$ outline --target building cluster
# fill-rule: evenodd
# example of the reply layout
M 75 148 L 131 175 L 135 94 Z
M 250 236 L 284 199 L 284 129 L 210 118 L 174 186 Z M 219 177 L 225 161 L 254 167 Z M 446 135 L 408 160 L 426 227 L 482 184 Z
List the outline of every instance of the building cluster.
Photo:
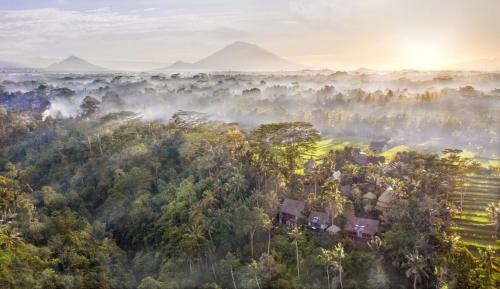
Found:
M 324 182 L 317 175 L 321 174 L 321 168 L 312 156 L 304 165 L 304 175 L 300 175 L 296 174 L 292 176 L 292 183 L 298 181 L 302 183 L 304 198 L 285 198 L 280 207 L 278 219 L 280 223 L 286 226 L 294 226 L 304 224 L 312 231 L 320 233 L 327 232 L 332 234 L 336 234 L 342 231 L 349 236 L 355 241 L 366 242 L 370 240 L 379 232 L 380 220 L 377 218 L 363 216 L 356 216 L 353 209 L 345 212 L 341 222 L 333 219 L 326 211 L 310 209 L 308 206 L 307 196 L 314 194 L 322 194 Z M 376 185 L 363 183 L 357 184 L 350 183 L 341 185 L 340 190 L 344 196 L 348 196 L 354 188 L 358 189 L 363 192 L 362 199 L 363 203 L 372 205 L 377 212 L 381 215 L 389 209 L 394 199 L 394 190 L 388 185 L 382 192 Z M 378 159 L 368 157 L 358 149 L 353 149 L 353 161 L 361 165 L 365 165 L 369 162 L 378 161 Z M 334 171 L 326 179 L 337 181 L 341 184 L 341 171 Z M 385 149 L 385 144 L 379 143 L 375 143 L 372 148 L 381 151 Z M 378 196 L 373 192 L 378 189 Z

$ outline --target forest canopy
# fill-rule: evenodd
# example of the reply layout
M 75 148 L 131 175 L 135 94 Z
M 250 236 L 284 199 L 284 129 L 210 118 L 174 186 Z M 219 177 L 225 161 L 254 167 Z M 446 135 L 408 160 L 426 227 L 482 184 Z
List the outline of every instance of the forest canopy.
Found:
M 451 228 L 458 209 L 449 198 L 465 174 L 478 168 L 476 163 L 460 156 L 460 151 L 449 150 L 442 156 L 412 152 L 398 153 L 394 159 L 386 162 L 375 156 L 362 164 L 357 162 L 358 150 L 348 147 L 329 152 L 316 162 L 307 157 L 308 152 L 315 149 L 321 135 L 310 123 L 296 122 L 263 124 L 254 129 L 244 129 L 233 123 L 217 122 L 179 122 L 177 117 L 168 123 L 144 121 L 128 113 L 100 116 L 93 114 L 97 101 L 86 98 L 82 104 L 84 111 L 80 117 L 65 119 L 24 120 L 6 111 L 0 113 L 5 130 L 0 147 L 0 288 L 387 288 L 391 286 L 424 288 L 494 288 L 498 271 L 498 260 L 495 249 L 489 247 L 470 251 Z M 353 217 L 372 220 L 380 227 L 369 238 L 346 231 Z M 339 232 L 313 230 L 307 216 L 318 211 L 328 215 L 324 223 L 344 229 Z M 284 222 L 286 214 L 284 203 L 303 205 L 301 214 Z M 391 195 L 388 209 L 383 209 L 382 195 Z

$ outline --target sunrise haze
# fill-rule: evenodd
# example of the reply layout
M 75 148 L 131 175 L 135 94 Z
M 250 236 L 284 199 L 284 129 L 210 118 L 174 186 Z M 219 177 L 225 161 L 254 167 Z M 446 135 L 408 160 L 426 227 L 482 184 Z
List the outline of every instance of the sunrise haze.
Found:
M 80 57 L 96 65 L 112 69 L 128 69 L 145 70 L 166 67 L 180 60 L 193 63 L 236 41 L 243 41 L 257 45 L 291 62 L 313 68 L 352 69 L 363 67 L 375 69 L 426 69 L 467 68 L 461 63 L 487 70 L 500 69 L 498 58 L 500 54 L 500 0 L 470 1 L 463 0 L 445 1 L 417 1 L 385 0 L 363 1 L 307 1 L 303 0 L 283 1 L 233 1 L 221 0 L 199 1 L 160 1 L 156 0 L 136 1 L 71 1 L 67 0 L 15 1 L 0 0 L 0 61 L 12 63 L 20 63 L 34 67 L 45 67 L 73 55 Z M 482 65 L 470 65 L 479 60 Z

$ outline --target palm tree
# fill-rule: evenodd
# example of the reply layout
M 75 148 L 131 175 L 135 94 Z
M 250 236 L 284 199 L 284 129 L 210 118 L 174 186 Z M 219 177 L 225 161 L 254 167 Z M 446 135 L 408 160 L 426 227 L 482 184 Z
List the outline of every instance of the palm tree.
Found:
M 323 195 L 326 209 L 330 216 L 332 225 L 335 218 L 343 213 L 345 201 L 345 199 L 338 187 L 338 183 L 332 181 L 325 184 L 324 189 Z
M 491 222 L 492 222 L 495 224 L 497 232 L 500 231 L 500 202 L 493 202 L 487 205 L 486 211 Z
M 260 282 L 259 282 L 257 274 L 259 267 L 258 263 L 254 260 L 252 259 L 251 263 L 249 265 L 252 270 L 254 274 L 254 278 L 258 289 L 261 289 Z
M 326 265 L 326 269 L 328 284 L 328 288 L 330 287 L 330 283 L 329 268 L 330 265 L 334 267 L 339 273 L 339 279 L 341 288 L 343 288 L 343 281 L 342 277 L 343 269 L 342 261 L 345 257 L 345 253 L 343 245 L 339 242 L 335 247 L 330 250 L 325 249 L 321 249 L 321 253 L 320 257 Z
M 302 237 L 302 233 L 298 227 L 296 226 L 288 233 L 290 237 L 294 240 L 294 242 L 296 249 L 296 257 L 297 273 L 297 277 L 300 278 L 300 268 L 299 263 L 300 265 L 299 255 L 298 242 Z
M 0 245 L 4 246 L 7 248 L 14 248 L 22 244 L 23 244 L 23 239 L 20 233 L 16 230 L 0 230 Z
M 343 289 L 342 273 L 343 271 L 342 261 L 345 257 L 345 253 L 343 245 L 340 243 L 339 243 L 333 248 L 333 252 L 334 264 L 336 268 L 339 272 L 339 277 L 341 289 Z
M 325 271 L 326 269 L 327 281 L 327 288 L 330 288 L 330 279 L 329 268 L 332 263 L 333 263 L 332 252 L 331 250 L 326 250 L 328 249 L 321 248 L 320 259 L 326 266 Z
M 488 277 L 492 276 L 492 272 L 500 266 L 495 256 L 496 256 L 495 251 L 491 246 L 489 246 L 484 249 L 478 248 L 479 256 L 480 254 L 479 260 L 481 267 L 485 270 L 486 274 Z
M 203 228 L 197 224 L 193 224 L 188 226 L 186 232 L 182 241 L 181 240 L 181 245 L 184 249 L 184 251 L 188 258 L 190 269 L 190 273 L 194 272 L 193 271 L 192 266 L 192 260 L 195 255 L 198 255 L 201 260 L 202 245 L 206 240 Z
M 382 250 L 384 246 L 385 245 L 383 241 L 379 236 L 375 236 L 372 240 L 370 240 L 367 244 L 376 254 L 381 253 Z
M 268 234 L 268 235 L 267 254 L 270 255 L 271 237 L 271 231 L 273 228 L 273 224 L 271 220 L 267 214 L 263 214 L 262 217 L 262 224 L 263 228 L 267 230 Z
M 407 268 L 406 272 L 406 276 L 409 278 L 413 278 L 413 288 L 416 289 L 417 287 L 417 283 L 418 281 L 423 279 L 423 277 L 427 277 L 428 275 L 426 271 L 425 272 L 426 266 L 426 261 L 415 249 L 415 252 L 406 255 L 407 262 L 404 264 Z

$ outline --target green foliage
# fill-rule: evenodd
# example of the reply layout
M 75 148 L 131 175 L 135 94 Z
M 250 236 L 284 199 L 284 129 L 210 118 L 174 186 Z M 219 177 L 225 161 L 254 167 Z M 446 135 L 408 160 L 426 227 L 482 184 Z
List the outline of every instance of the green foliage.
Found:
M 0 288 L 326 288 L 365 288 L 410 287 L 434 288 L 437 283 L 454 288 L 488 288 L 499 265 L 493 250 L 480 251 L 479 257 L 472 256 L 450 232 L 453 213 L 446 197 L 468 169 L 456 170 L 461 166 L 473 166 L 451 150 L 446 157 L 412 153 L 396 155 L 395 159 L 404 165 L 390 172 L 383 166 L 372 165 L 360 166 L 352 163 L 352 148 L 328 154 L 322 164 L 323 172 L 307 181 L 324 182 L 322 193 L 310 198 L 307 210 L 325 210 L 340 226 L 353 203 L 357 213 L 382 220 L 382 233 L 368 245 L 352 242 L 348 236 L 312 233 L 303 226 L 288 228 L 278 225 L 276 219 L 280 201 L 290 193 L 291 176 L 303 163 L 302 156 L 319 142 L 319 133 L 310 124 L 298 122 L 262 125 L 254 131 L 244 132 L 234 124 L 197 122 L 189 125 L 172 123 L 164 124 L 143 122 L 127 114 L 119 114 L 99 119 L 85 120 L 97 111 L 97 103 L 88 98 L 82 108 L 86 117 L 78 119 L 34 121 L 30 124 L 22 123 L 13 116 L 5 117 L 8 126 L 18 127 L 23 132 L 2 143 L 0 163 L 5 169 L 0 172 L 0 217 L 6 221 L 0 224 Z M 390 185 L 395 191 L 394 209 L 385 213 L 364 209 L 361 188 L 365 185 L 373 186 L 377 194 Z M 340 186 L 362 184 L 348 193 L 342 193 Z M 329 178 L 332 170 L 340 170 L 341 176 L 337 181 Z

